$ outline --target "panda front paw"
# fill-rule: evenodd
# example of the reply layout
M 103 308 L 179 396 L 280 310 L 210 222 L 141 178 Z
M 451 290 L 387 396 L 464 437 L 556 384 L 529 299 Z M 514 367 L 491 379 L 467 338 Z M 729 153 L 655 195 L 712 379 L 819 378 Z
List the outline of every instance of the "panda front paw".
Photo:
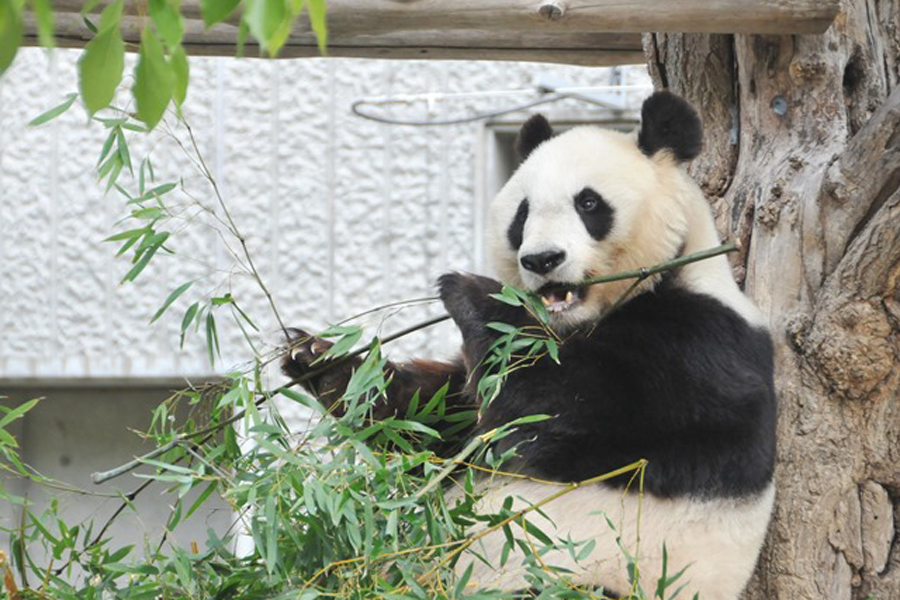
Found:
M 530 317 L 524 309 L 511 306 L 491 296 L 500 293 L 503 287 L 501 282 L 487 277 L 469 274 L 450 273 L 440 276 L 439 283 L 440 297 L 445 307 L 461 332 L 467 344 L 479 342 L 483 339 L 491 339 L 496 336 L 496 332 L 485 327 L 490 322 L 501 322 L 518 326 L 530 322 Z
M 451 315 L 467 310 L 477 310 L 481 308 L 486 308 L 496 301 L 490 297 L 490 294 L 499 293 L 502 289 L 502 285 L 499 281 L 483 276 L 453 272 L 439 276 L 438 283 L 440 298 Z
M 331 358 L 324 358 L 325 353 L 334 345 L 330 342 L 315 336 L 301 329 L 290 327 L 287 331 L 289 338 L 287 353 L 282 362 L 282 372 L 293 380 L 298 381 L 309 392 L 321 401 L 333 412 L 340 413 L 339 406 L 329 406 L 341 397 L 351 376 L 353 366 L 352 361 L 331 364 Z

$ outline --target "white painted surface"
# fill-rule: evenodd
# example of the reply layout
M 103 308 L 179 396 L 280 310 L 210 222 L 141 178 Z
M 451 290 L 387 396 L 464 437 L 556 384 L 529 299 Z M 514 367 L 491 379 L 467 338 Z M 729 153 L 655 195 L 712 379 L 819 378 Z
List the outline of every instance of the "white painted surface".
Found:
M 348 107 L 357 97 L 428 91 L 458 92 L 532 87 L 537 80 L 548 77 L 578 85 L 608 84 L 611 70 L 522 63 L 405 62 L 322 59 L 272 61 L 191 58 L 191 87 L 185 113 L 239 223 L 247 235 L 249 247 L 287 323 L 317 327 L 379 304 L 433 294 L 435 277 L 449 269 L 474 270 L 477 181 L 483 177 L 484 124 L 433 128 L 389 127 L 352 116 Z M 228 254 L 210 230 L 190 227 L 173 238 L 176 258 L 160 257 L 135 284 L 117 284 L 130 265 L 114 258 L 114 246 L 101 241 L 116 230 L 114 223 L 124 212 L 123 199 L 114 193 L 105 196 L 92 173 L 105 132 L 88 124 L 79 107 L 48 125 L 30 129 L 26 123 L 76 89 L 76 51 L 56 51 L 52 58 L 39 49 L 22 50 L 11 70 L 0 81 L 0 382 L 4 378 L 197 377 L 210 373 L 201 336 L 191 336 L 182 351 L 178 347 L 179 321 L 186 305 L 214 286 L 198 283 L 158 324 L 148 325 L 149 317 L 176 285 L 217 268 L 231 268 Z M 395 115 L 443 118 L 507 106 L 517 100 L 503 96 L 432 104 L 393 109 Z M 395 354 L 448 355 L 455 350 L 452 327 L 446 326 L 403 340 Z M 272 342 L 277 342 L 276 327 L 261 294 L 244 278 L 232 290 Z M 155 134 L 153 160 L 160 177 L 194 176 L 175 143 Z M 228 351 L 219 372 L 250 359 L 237 329 L 222 323 L 222 348 Z M 384 325 L 383 331 L 397 330 L 440 310 L 434 305 L 406 310 Z M 548 110 L 590 114 L 592 106 L 569 100 Z M 629 84 L 647 81 L 642 67 L 629 70 Z M 133 151 L 138 157 L 148 141 L 135 139 Z M 202 192 L 193 178 L 187 184 Z

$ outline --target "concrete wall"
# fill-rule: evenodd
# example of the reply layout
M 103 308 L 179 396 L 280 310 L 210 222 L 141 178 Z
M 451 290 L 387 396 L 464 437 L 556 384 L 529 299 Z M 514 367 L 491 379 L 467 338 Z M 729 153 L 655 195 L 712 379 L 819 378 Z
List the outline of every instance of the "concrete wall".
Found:
M 17 420 L 10 431 L 19 441 L 23 461 L 41 474 L 87 493 L 70 493 L 19 480 L 8 481 L 11 492 L 26 497 L 33 505 L 32 510 L 40 515 L 54 497 L 58 504 L 58 513 L 69 526 L 82 525 L 94 521 L 94 536 L 121 503 L 116 493 L 128 493 L 145 481 L 127 475 L 100 485 L 91 484 L 91 472 L 106 470 L 154 448 L 152 442 L 141 439 L 136 432 L 146 430 L 150 423 L 151 411 L 172 392 L 161 386 L 85 385 L 75 389 L 50 383 L 40 388 L 19 388 L 7 386 L 1 392 L 8 396 L 0 401 L 12 405 L 37 397 L 44 397 L 25 419 Z M 113 540 L 113 548 L 135 543 L 140 553 L 146 542 L 154 545 L 158 543 L 170 513 L 173 495 L 162 496 L 167 486 L 155 482 L 135 499 L 134 510 L 128 509 L 113 522 L 107 533 Z M 228 504 L 214 496 L 205 506 L 177 527 L 167 538 L 171 543 L 187 547 L 192 541 L 204 549 L 209 527 L 222 534 L 234 520 Z M 20 507 L 0 501 L 0 529 L 16 529 L 21 521 Z M 0 549 L 9 551 L 8 537 L 0 531 Z M 30 550 L 38 557 L 43 556 L 39 544 L 30 544 Z M 185 506 L 189 507 L 199 492 L 195 490 L 188 495 Z M 136 472 L 151 473 L 153 468 L 140 468 Z

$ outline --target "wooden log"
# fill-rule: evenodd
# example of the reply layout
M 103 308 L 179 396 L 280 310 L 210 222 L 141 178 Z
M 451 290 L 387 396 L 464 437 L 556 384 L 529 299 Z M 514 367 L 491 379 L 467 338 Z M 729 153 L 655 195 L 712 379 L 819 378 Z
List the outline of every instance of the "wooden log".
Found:
M 587 65 L 617 65 L 643 62 L 639 32 L 662 31 L 744 33 L 819 33 L 827 29 L 838 10 L 839 0 L 669 0 L 664 3 L 657 0 L 455 0 L 328 0 L 329 56 L 419 59 L 487 59 L 554 62 Z M 197 55 L 235 55 L 238 16 L 207 30 L 203 24 L 199 0 L 182 0 L 182 12 L 186 19 L 184 44 L 189 53 Z M 55 0 L 57 42 L 61 47 L 83 47 L 92 36 L 78 13 L 84 4 L 81 0 Z M 288 58 L 319 56 L 317 44 L 306 19 L 301 17 L 279 56 Z M 145 4 L 140 0 L 128 0 L 122 32 L 132 51 L 147 18 Z M 34 22 L 27 24 L 25 45 L 38 44 Z M 246 56 L 259 56 L 259 48 L 248 44 Z M 103 8 L 102 3 L 93 9 L 95 13 Z
M 407 31 L 398 33 L 377 34 L 341 35 L 335 32 L 329 33 L 328 56 L 397 59 L 484 59 L 565 63 L 589 66 L 639 64 L 643 59 L 639 34 L 621 33 L 498 32 L 470 31 Z M 234 56 L 236 52 L 237 27 L 225 22 L 208 29 L 197 19 L 186 19 L 183 43 L 188 54 L 203 56 Z M 59 47 L 81 48 L 94 36 L 79 15 L 63 12 L 56 16 L 56 40 Z M 298 32 L 291 35 L 280 53 L 279 58 L 315 57 L 320 55 L 315 37 L 312 32 Z M 125 16 L 122 23 L 122 33 L 129 50 L 136 51 L 145 17 Z M 38 45 L 37 29 L 31 15 L 26 15 L 25 46 Z M 251 57 L 260 56 L 259 46 L 248 43 L 244 55 Z
M 838 13 L 839 0 L 666 0 L 470 0 L 328 0 L 329 31 L 336 36 L 372 35 L 403 31 L 480 31 L 489 36 L 497 32 L 621 32 L 638 33 L 647 31 L 725 33 L 823 33 Z M 53 5 L 58 13 L 78 13 L 84 3 L 80 0 L 54 0 Z M 201 19 L 200 0 L 183 0 L 182 13 L 188 18 Z M 144 3 L 138 0 L 128 0 L 127 14 L 145 14 Z M 297 33 L 308 32 L 308 24 L 301 18 L 297 25 Z M 230 22 L 236 23 L 237 15 Z

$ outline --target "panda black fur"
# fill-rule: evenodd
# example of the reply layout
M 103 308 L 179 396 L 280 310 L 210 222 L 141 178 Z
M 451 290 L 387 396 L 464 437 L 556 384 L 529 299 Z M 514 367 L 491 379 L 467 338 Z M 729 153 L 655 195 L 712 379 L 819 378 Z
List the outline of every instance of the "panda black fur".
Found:
M 679 163 L 696 156 L 702 144 L 699 118 L 685 101 L 662 91 L 646 100 L 638 137 L 584 126 L 555 136 L 544 117 L 533 117 L 523 128 L 517 145 L 525 160 L 494 201 L 489 216 L 489 248 L 500 280 L 542 294 L 554 328 L 563 335 L 558 365 L 547 358 L 509 375 L 500 391 L 482 415 L 473 433 L 484 432 L 522 416 L 546 412 L 555 418 L 523 427 L 500 442 L 500 451 L 516 444 L 517 456 L 507 468 L 536 479 L 564 482 L 582 481 L 647 457 L 649 461 L 640 513 L 640 566 L 645 582 L 657 581 L 665 543 L 671 575 L 687 565 L 685 598 L 699 592 L 702 600 L 736 600 L 750 576 L 765 535 L 774 497 L 775 405 L 772 346 L 760 313 L 738 289 L 724 256 L 697 262 L 641 283 L 629 300 L 601 319 L 631 282 L 576 287 L 585 278 L 643 267 L 716 246 L 718 241 L 706 200 Z M 639 495 L 624 491 L 625 477 L 578 489 L 543 507 L 534 524 L 560 538 L 596 541 L 590 558 L 577 564 L 566 551 L 545 555 L 544 562 L 571 570 L 573 583 L 629 590 L 626 560 L 615 538 L 636 554 Z M 402 409 L 414 390 L 433 391 L 449 379 L 459 403 L 478 404 L 471 384 L 478 379 L 481 361 L 498 334 L 484 325 L 492 321 L 528 325 L 528 313 L 490 298 L 502 286 L 496 279 L 450 273 L 439 280 L 441 298 L 464 337 L 463 361 L 454 363 L 419 362 L 395 367 L 382 416 Z M 496 477 L 483 483 L 482 507 L 496 511 L 510 495 L 520 507 L 543 499 L 553 491 L 534 480 Z M 527 587 L 524 568 L 513 558 L 498 570 L 468 556 L 458 562 L 460 571 L 474 564 L 471 583 L 512 590 Z M 500 531 L 482 538 L 473 550 L 496 561 L 506 540 Z M 290 376 L 301 374 L 316 350 L 306 343 L 285 366 Z M 320 396 L 340 392 L 347 373 L 319 386 Z

